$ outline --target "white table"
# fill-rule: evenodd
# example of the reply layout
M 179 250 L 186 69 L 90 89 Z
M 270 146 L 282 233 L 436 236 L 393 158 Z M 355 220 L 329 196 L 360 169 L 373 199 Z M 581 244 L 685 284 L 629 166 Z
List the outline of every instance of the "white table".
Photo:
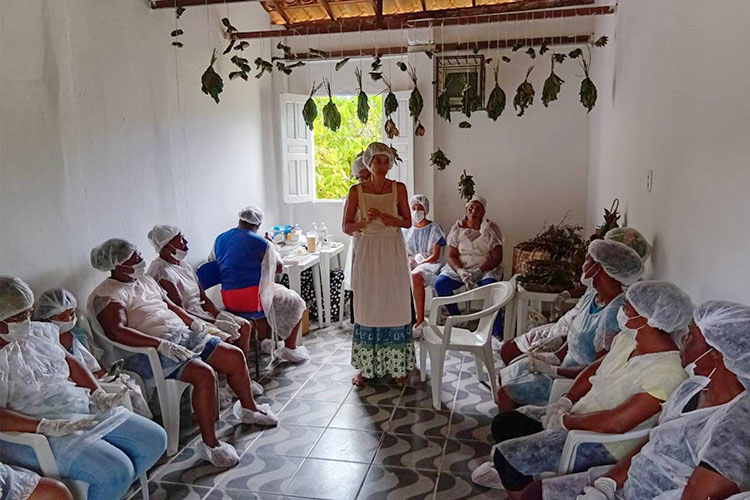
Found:
M 515 297 L 516 303 L 516 336 L 520 336 L 526 332 L 527 325 L 528 311 L 529 306 L 533 304 L 536 309 L 541 310 L 541 303 L 552 303 L 559 295 L 559 293 L 548 293 L 527 291 L 518 283 Z M 572 298 L 565 301 L 566 304 L 576 304 L 579 299 Z
M 317 269 L 312 270 L 317 309 L 318 309 L 318 326 L 322 327 L 323 323 L 321 319 L 322 303 L 323 294 L 322 289 L 320 271 L 320 267 L 321 258 L 316 254 L 304 254 L 302 255 L 292 255 L 283 258 L 283 270 L 289 276 L 290 288 L 301 295 L 301 273 L 308 269 L 316 267 Z
M 334 256 L 337 258 L 338 269 L 343 269 L 341 253 L 342 254 L 346 246 L 342 243 L 333 243 L 327 247 L 318 249 L 316 253 L 320 259 L 320 271 L 322 279 L 323 298 L 325 311 L 322 311 L 319 305 L 319 320 L 322 328 L 331 325 L 332 296 L 330 280 L 331 260 Z M 343 300 L 340 300 L 344 293 L 342 284 L 341 294 L 339 303 L 340 307 L 339 320 L 338 325 L 341 326 L 343 322 Z

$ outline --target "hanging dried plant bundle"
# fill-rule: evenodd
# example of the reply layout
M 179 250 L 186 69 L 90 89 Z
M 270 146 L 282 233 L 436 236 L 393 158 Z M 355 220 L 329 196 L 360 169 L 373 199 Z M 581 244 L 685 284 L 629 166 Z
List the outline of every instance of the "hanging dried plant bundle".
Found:
M 380 69 L 382 65 L 381 61 L 381 57 L 380 55 L 376 55 L 372 63 L 371 64 L 371 70 L 372 72 L 376 72 Z
M 480 99 L 476 92 L 476 88 L 472 85 L 471 80 L 467 75 L 462 75 L 461 80 L 463 84 L 462 97 L 462 113 L 468 118 L 470 117 L 472 112 L 476 111 L 482 104 Z
M 431 165 L 435 166 L 438 171 L 442 171 L 452 162 L 439 148 L 434 152 L 430 155 L 430 161 Z
M 499 62 L 494 70 L 495 85 L 489 96 L 486 108 L 488 117 L 495 121 L 500 117 L 506 105 L 506 95 L 502 88 L 499 85 L 498 80 Z
M 380 72 L 370 72 L 369 74 L 371 78 L 373 81 L 377 81 L 382 79 L 382 73 Z
M 329 97 L 329 101 L 324 107 L 322 111 L 323 112 L 324 126 L 330 130 L 335 132 L 340 128 L 341 122 L 341 117 L 340 113 L 332 99 L 332 97 L 330 81 L 324 79 Z
M 555 63 L 561 64 L 567 57 L 567 55 L 562 53 L 553 53 L 552 57 Z
M 587 109 L 587 113 L 591 111 L 595 105 L 597 100 L 597 88 L 589 76 L 590 63 L 591 57 L 589 51 L 589 60 L 582 56 L 581 65 L 584 71 L 585 77 L 582 81 L 579 93 L 581 104 Z
M 533 104 L 533 100 L 535 93 L 533 86 L 527 79 L 535 66 L 531 66 L 527 71 L 525 80 L 518 86 L 513 102 L 514 107 L 518 112 L 517 116 L 523 116 L 527 108 Z
M 291 54 L 291 47 L 283 44 L 280 42 L 278 42 L 276 48 L 283 51 L 284 55 L 287 56 Z
M 425 135 L 425 129 L 421 122 L 417 122 L 417 125 L 415 129 L 415 135 L 419 137 L 421 137 Z
M 408 74 L 414 85 L 414 87 L 410 95 L 408 103 L 410 114 L 413 117 L 415 125 L 419 120 L 419 116 L 423 108 L 423 99 L 417 85 L 417 76 L 415 68 L 410 65 L 408 67 Z
M 316 120 L 318 113 L 317 106 L 313 97 L 316 92 L 320 89 L 323 84 L 323 82 L 317 85 L 313 80 L 312 89 L 310 95 L 308 99 L 304 104 L 302 113 L 304 121 L 308 128 L 312 131 L 314 127 L 314 121 Z
M 436 101 L 436 109 L 438 116 L 449 122 L 451 121 L 450 112 L 450 99 L 445 88 L 442 93 L 440 93 Z
M 336 71 L 338 71 L 351 59 L 348 57 L 345 58 L 336 63 L 335 68 Z
M 203 93 L 212 97 L 217 104 L 220 102 L 219 95 L 223 90 L 223 81 L 220 75 L 213 70 L 213 65 L 216 61 L 217 57 L 215 48 L 212 53 L 210 64 L 201 77 L 202 89 Z
M 542 97 L 543 106 L 548 107 L 548 103 L 558 99 L 558 95 L 561 89 L 561 85 L 565 82 L 554 72 L 555 58 L 551 56 L 551 73 L 545 81 L 543 86 Z
M 362 72 L 359 67 L 355 67 L 354 73 L 357 80 L 358 86 L 359 88 L 357 104 L 357 116 L 359 120 L 362 124 L 367 124 L 369 116 L 369 102 L 367 94 L 364 92 L 362 82 Z
M 238 71 L 230 72 L 229 79 L 232 80 L 239 77 L 248 82 L 248 73 L 252 71 L 252 69 L 247 59 L 241 57 L 237 55 L 235 55 L 229 60 L 238 67 Z
M 254 61 L 256 68 L 259 72 L 255 76 L 256 79 L 260 79 L 264 73 L 268 72 L 269 75 L 272 74 L 273 67 L 272 63 L 265 60 L 258 56 Z
M 177 6 L 175 10 L 175 14 L 177 19 L 180 19 L 182 15 L 186 10 L 186 8 L 182 6 Z
M 471 123 L 467 121 L 461 121 L 458 126 L 463 129 L 467 129 L 472 127 Z
M 546 52 L 550 50 L 547 43 L 545 42 L 543 42 L 539 49 L 539 53 L 540 55 L 544 55 Z
M 388 118 L 384 126 L 384 130 L 388 138 L 391 139 L 400 135 L 400 132 L 391 118 Z
M 475 183 L 473 180 L 473 176 L 467 174 L 465 169 L 459 180 L 458 187 L 459 194 L 461 198 L 468 202 L 472 199 L 475 193 Z
M 398 110 L 398 101 L 395 95 L 392 90 L 391 82 L 384 78 L 382 78 L 387 88 L 388 92 L 384 102 L 384 114 L 389 117 Z
M 236 37 L 237 29 L 232 25 L 227 17 L 223 17 L 221 21 L 225 28 L 225 36 L 229 38 L 230 42 L 226 49 L 223 52 L 224 55 L 228 54 L 232 49 L 237 41 Z
M 530 57 L 531 59 L 535 59 L 536 55 L 535 49 L 533 47 L 529 47 L 526 51 L 526 52 Z
M 396 63 L 398 68 L 403 72 L 406 72 L 407 70 L 407 66 L 404 62 L 400 61 Z
M 599 47 L 603 47 L 607 45 L 608 41 L 608 36 L 604 35 L 597 39 L 593 44 L 594 46 Z
M 171 32 L 170 35 L 174 39 L 171 44 L 173 47 L 181 48 L 185 45 L 178 38 L 184 34 L 184 32 L 182 29 L 177 28 Z M 175 25 L 177 20 L 179 20 L 186 9 L 181 6 L 175 7 Z

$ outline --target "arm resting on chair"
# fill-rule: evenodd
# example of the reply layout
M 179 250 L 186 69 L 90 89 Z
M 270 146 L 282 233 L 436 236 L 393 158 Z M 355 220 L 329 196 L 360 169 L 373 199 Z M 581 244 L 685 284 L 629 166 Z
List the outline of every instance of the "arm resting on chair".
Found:
M 156 349 L 159 347 L 160 340 L 141 333 L 134 329 L 127 327 L 127 314 L 125 309 L 122 305 L 112 302 L 103 309 L 99 314 L 97 318 L 105 334 L 113 341 L 127 346 L 138 347 L 148 347 Z
M 70 378 L 77 386 L 87 388 L 93 393 L 100 386 L 92 373 L 88 369 L 88 368 L 81 363 L 66 351 L 66 361 L 68 365 L 70 373 Z
M 568 414 L 563 416 L 563 424 L 567 430 L 582 430 L 608 434 L 621 434 L 629 431 L 649 418 L 661 411 L 662 401 L 646 393 L 640 393 L 632 396 L 626 401 L 613 409 L 594 412 L 581 415 Z
M 591 388 L 590 377 L 595 374 L 602 361 L 602 358 L 589 365 L 576 377 L 571 388 L 567 392 L 566 396 L 570 401 L 574 403 L 581 399 L 584 395 L 588 393 Z
M 32 417 L 10 410 L 4 408 L 0 408 L 0 431 L 9 432 L 14 432 L 35 433 L 39 424 L 40 419 Z
M 503 249 L 502 245 L 497 245 L 491 250 L 489 255 L 487 259 L 480 267 L 480 271 L 485 273 L 494 269 L 502 263 L 502 259 L 503 255 L 502 253 Z

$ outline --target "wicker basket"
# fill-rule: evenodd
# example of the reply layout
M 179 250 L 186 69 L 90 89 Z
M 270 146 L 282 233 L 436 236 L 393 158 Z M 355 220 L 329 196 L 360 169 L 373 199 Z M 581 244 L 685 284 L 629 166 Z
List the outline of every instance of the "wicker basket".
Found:
M 547 251 L 542 249 L 524 250 L 516 246 L 513 251 L 512 276 L 517 274 L 522 275 L 526 274 L 528 270 L 527 267 L 530 262 L 537 260 L 546 260 L 550 258 L 551 254 Z
M 565 286 L 545 285 L 530 283 L 520 283 L 524 290 L 531 292 L 548 293 L 560 293 L 565 291 Z

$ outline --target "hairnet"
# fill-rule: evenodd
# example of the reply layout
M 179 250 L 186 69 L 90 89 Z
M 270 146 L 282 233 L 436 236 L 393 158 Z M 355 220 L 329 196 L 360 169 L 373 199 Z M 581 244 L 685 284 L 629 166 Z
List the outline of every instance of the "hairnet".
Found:
M 18 278 L 7 276 L 0 276 L 0 322 L 8 318 L 16 315 L 32 307 L 34 303 L 34 299 L 33 292 L 27 284 Z
M 137 249 L 135 245 L 125 240 L 116 238 L 112 238 L 104 242 L 90 251 L 90 261 L 93 268 L 102 271 L 111 271 L 129 259 Z
M 604 239 L 618 242 L 626 245 L 636 251 L 644 262 L 647 260 L 651 252 L 651 246 L 644 236 L 637 230 L 634 228 L 624 227 L 622 228 L 614 228 L 610 230 L 605 234 Z
M 363 170 L 367 170 L 367 165 L 365 165 L 363 158 L 363 153 L 359 153 L 355 158 L 352 164 L 351 169 L 351 174 L 354 178 L 358 178 L 360 174 Z
M 726 301 L 709 301 L 700 305 L 695 309 L 693 317 L 708 344 L 722 354 L 725 366 L 738 377 L 746 389 L 750 390 L 750 306 Z
M 238 215 L 239 219 L 249 224 L 259 226 L 261 225 L 263 217 L 263 211 L 259 208 L 252 206 L 247 206 L 239 211 Z
M 640 277 L 643 272 L 643 262 L 637 252 L 631 248 L 625 245 L 614 241 L 606 240 L 596 240 L 591 242 L 588 248 L 588 254 L 598 263 L 609 276 L 624 285 L 630 285 L 636 282 Z
M 155 225 L 149 232 L 147 236 L 149 241 L 157 252 L 160 252 L 163 247 L 175 237 L 182 233 L 179 227 L 170 225 Z
M 77 308 L 77 301 L 74 295 L 66 289 L 60 288 L 54 288 L 45 291 L 38 297 L 34 313 L 34 319 L 39 321 L 48 319 L 66 311 Z
M 388 156 L 390 165 L 392 168 L 394 160 L 394 153 L 393 149 L 389 146 L 381 142 L 371 142 L 363 154 L 363 160 L 365 165 L 369 168 L 373 158 L 377 155 L 381 155 L 380 154 Z
M 410 198 L 409 202 L 410 206 L 416 203 L 424 207 L 425 214 L 429 213 L 430 207 L 430 203 L 428 197 L 425 195 L 419 194 L 415 194 Z
M 466 206 L 468 207 L 471 203 L 475 201 L 480 203 L 486 211 L 486 202 L 487 204 L 486 198 L 485 198 L 481 196 L 475 195 L 467 202 Z
M 639 315 L 647 319 L 647 324 L 652 327 L 670 333 L 682 330 L 688 325 L 692 318 L 692 314 L 695 307 L 690 297 L 682 290 L 674 284 L 663 281 L 644 281 L 636 283 L 629 287 L 626 293 L 626 298 Z

